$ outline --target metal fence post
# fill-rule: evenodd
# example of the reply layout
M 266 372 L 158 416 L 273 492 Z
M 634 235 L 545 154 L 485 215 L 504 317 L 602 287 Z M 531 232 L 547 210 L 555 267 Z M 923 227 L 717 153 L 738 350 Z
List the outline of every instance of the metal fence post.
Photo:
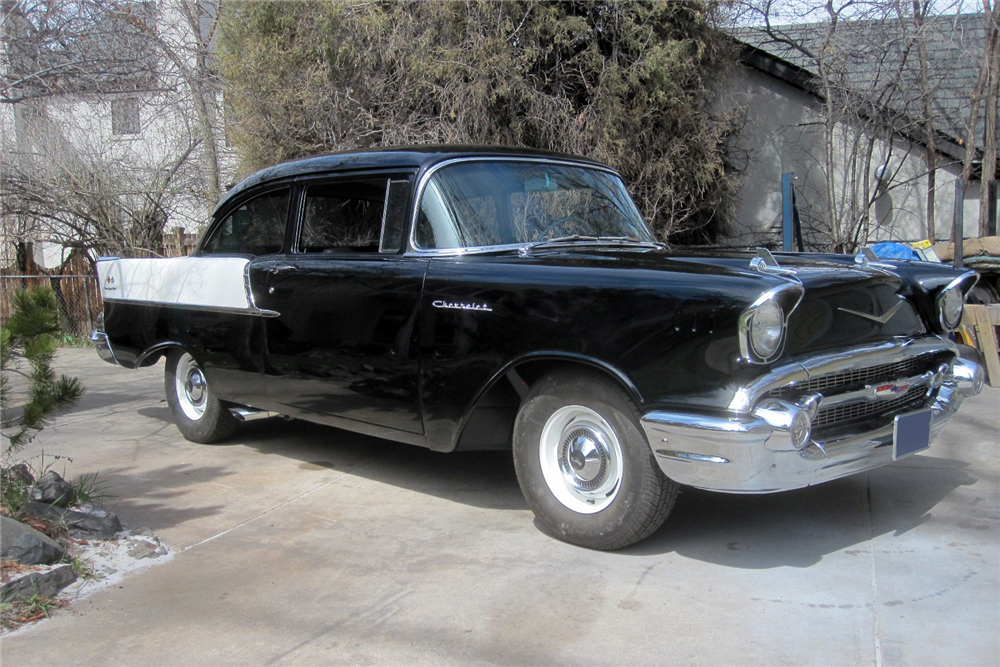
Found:
M 83 281 L 83 288 L 85 300 L 88 328 L 90 332 L 94 330 L 92 310 L 91 301 L 89 291 L 89 285 L 90 277 L 85 277 Z

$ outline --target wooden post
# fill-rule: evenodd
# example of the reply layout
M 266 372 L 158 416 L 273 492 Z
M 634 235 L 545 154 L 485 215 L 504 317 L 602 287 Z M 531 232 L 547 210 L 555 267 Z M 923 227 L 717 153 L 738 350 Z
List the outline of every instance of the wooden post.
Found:
M 1000 326 L 1000 304 L 992 305 L 966 305 L 963 313 L 962 324 L 972 329 L 976 338 L 976 346 L 979 351 L 985 365 L 988 384 L 993 387 L 1000 387 L 1000 353 L 998 353 L 998 344 L 995 332 L 995 327 Z

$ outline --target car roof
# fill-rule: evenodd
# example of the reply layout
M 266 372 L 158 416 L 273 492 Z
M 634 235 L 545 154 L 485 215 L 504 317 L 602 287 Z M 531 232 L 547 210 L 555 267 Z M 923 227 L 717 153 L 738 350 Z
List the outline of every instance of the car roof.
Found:
M 232 187 L 221 200 L 217 208 L 221 208 L 237 194 L 264 183 L 303 176 L 349 170 L 384 169 L 424 169 L 441 162 L 459 158 L 521 157 L 566 160 L 595 166 L 607 169 L 606 165 L 590 159 L 562 153 L 523 148 L 513 148 L 494 146 L 453 145 L 441 144 L 377 148 L 330 153 L 283 163 L 260 170 Z

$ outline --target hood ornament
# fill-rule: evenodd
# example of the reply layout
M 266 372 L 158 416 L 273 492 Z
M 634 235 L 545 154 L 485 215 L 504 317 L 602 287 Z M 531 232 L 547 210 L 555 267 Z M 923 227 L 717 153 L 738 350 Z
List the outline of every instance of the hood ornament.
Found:
M 795 269 L 789 268 L 781 267 L 778 261 L 768 249 L 763 247 L 756 248 L 757 256 L 753 257 L 750 262 L 750 268 L 760 272 L 780 275 L 793 276 L 797 273 Z

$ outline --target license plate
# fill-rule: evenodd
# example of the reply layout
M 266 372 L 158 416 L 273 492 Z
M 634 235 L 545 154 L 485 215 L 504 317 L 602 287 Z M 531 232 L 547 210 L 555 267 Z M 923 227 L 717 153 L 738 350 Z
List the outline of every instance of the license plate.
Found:
M 894 422 L 893 447 L 893 461 L 928 448 L 930 443 L 931 410 L 920 411 L 896 416 Z

